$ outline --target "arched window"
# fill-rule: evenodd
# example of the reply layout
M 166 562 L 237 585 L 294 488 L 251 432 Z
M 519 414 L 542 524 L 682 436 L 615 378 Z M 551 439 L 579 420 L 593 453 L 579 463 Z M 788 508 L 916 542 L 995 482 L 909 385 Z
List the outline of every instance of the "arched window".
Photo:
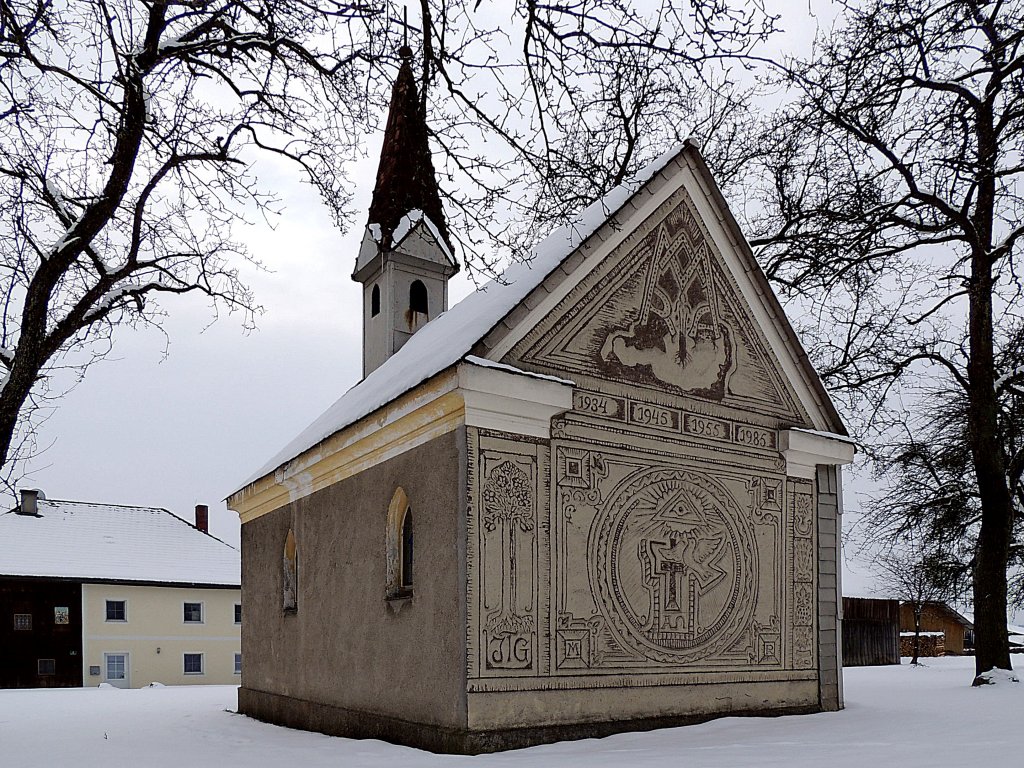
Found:
M 409 303 L 409 307 L 412 312 L 416 312 L 428 315 L 429 313 L 427 290 L 423 282 L 419 280 L 415 280 L 410 284 Z
M 288 612 L 297 612 L 298 578 L 298 557 L 296 541 L 293 531 L 289 529 L 284 546 L 282 567 L 283 603 L 283 611 Z
M 380 292 L 379 285 L 375 284 L 372 289 L 371 296 L 371 317 L 377 316 L 380 312 Z
M 411 589 L 413 584 L 413 525 L 411 508 L 407 508 L 402 525 L 401 548 L 401 586 L 406 589 Z
M 395 492 L 388 509 L 386 540 L 386 597 L 390 599 L 408 597 L 412 596 L 413 560 L 413 525 L 409 499 L 400 486 Z

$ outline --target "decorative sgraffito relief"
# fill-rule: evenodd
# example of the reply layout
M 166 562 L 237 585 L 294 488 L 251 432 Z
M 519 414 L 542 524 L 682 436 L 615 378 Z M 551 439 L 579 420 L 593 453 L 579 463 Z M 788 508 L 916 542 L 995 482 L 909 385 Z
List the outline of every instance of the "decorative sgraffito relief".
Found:
M 509 690 L 591 684 L 662 685 L 667 676 L 754 672 L 777 674 L 813 668 L 814 593 L 813 517 L 796 510 L 779 445 L 778 424 L 800 424 L 807 420 L 740 288 L 684 193 L 676 193 L 619 252 L 604 259 L 503 358 L 507 363 L 574 379 L 573 408 L 551 420 L 550 441 L 531 449 L 523 438 L 493 432 L 469 459 L 476 496 L 470 502 L 469 643 L 471 690 Z
M 682 663 L 700 660 L 731 646 L 750 625 L 757 591 L 757 555 L 747 520 L 727 492 L 703 476 L 671 468 L 642 471 L 622 486 L 598 519 L 594 571 L 602 612 L 621 642 L 647 659 L 668 663 Z
M 659 382 L 718 401 L 724 396 L 726 381 L 735 364 L 733 333 L 722 320 L 722 312 L 716 297 L 721 294 L 714 282 L 710 265 L 710 252 L 703 242 L 685 258 L 681 258 L 668 234 L 667 225 L 659 229 L 643 284 L 641 305 L 635 319 L 625 328 L 613 328 L 608 332 L 601 350 L 602 367 L 616 377 L 637 378 L 653 377 Z
M 673 673 L 701 669 L 784 669 L 786 643 L 792 640 L 789 622 L 782 622 L 786 596 L 784 478 L 727 471 L 723 475 L 685 464 L 665 464 L 626 450 L 593 451 L 577 444 L 558 443 L 552 452 L 555 499 L 552 521 L 552 609 L 554 613 L 553 673 L 578 675 L 617 672 Z M 571 439 L 572 425 L 565 425 L 563 434 Z
M 769 448 L 766 430 L 734 434 L 731 427 L 711 416 L 693 415 L 688 425 L 675 405 L 664 402 L 664 395 L 676 395 L 799 422 L 804 416 L 792 390 L 788 387 L 761 329 L 704 226 L 698 220 L 685 193 L 679 192 L 648 223 L 647 232 L 601 264 L 513 349 L 509 361 L 572 376 L 580 388 L 576 409 L 643 427 L 698 434 L 704 429 L 714 439 L 746 440 L 752 447 Z M 619 383 L 609 391 L 599 382 Z
M 577 389 L 574 395 L 574 406 L 577 411 L 596 416 L 603 420 L 619 422 L 641 428 L 647 432 L 654 430 L 690 436 L 706 441 L 727 443 L 746 448 L 765 450 L 775 450 L 778 446 L 778 436 L 775 430 L 725 419 L 687 412 L 682 409 L 664 406 L 657 406 L 623 397 L 613 397 Z
M 813 519 L 814 515 L 813 497 L 808 484 L 796 485 L 791 495 L 793 535 L 792 542 L 792 579 L 793 666 L 798 669 L 807 669 L 814 667 L 814 615 L 815 611 Z
M 783 547 L 784 523 L 783 519 L 784 481 L 780 478 L 760 477 L 752 477 L 747 484 L 751 513 L 755 530 L 762 534 L 758 537 L 758 550 L 762 561 L 767 560 L 775 564 L 771 571 L 774 578 L 772 584 L 763 586 L 764 591 L 769 592 L 775 605 L 767 623 L 755 622 L 755 636 L 756 640 L 750 662 L 758 664 L 781 664 L 783 659 L 782 628 L 779 614 L 785 588 L 782 569 L 779 565 Z
M 485 667 L 490 670 L 525 670 L 533 667 L 537 618 L 535 614 L 535 567 L 536 505 L 532 461 L 526 457 L 507 457 L 490 463 L 480 490 L 481 559 L 484 570 L 482 632 Z

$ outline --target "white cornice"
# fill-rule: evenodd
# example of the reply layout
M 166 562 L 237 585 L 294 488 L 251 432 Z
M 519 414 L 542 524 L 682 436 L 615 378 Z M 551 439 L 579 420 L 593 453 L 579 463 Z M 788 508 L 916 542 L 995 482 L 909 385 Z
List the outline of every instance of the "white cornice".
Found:
M 572 408 L 572 382 L 538 376 L 506 366 L 495 367 L 486 360 L 483 364 L 466 361 L 459 365 L 458 386 L 465 404 L 465 425 L 549 439 L 551 418 Z
M 850 439 L 839 435 L 803 429 L 789 429 L 780 431 L 780 450 L 786 460 L 787 476 L 814 479 L 817 465 L 844 465 L 852 462 L 855 454 L 855 445 Z
M 458 428 L 461 424 L 533 437 L 549 438 L 551 418 L 571 408 L 573 383 L 481 360 L 467 360 L 443 374 L 425 382 L 379 411 L 356 422 L 230 496 L 227 505 L 238 513 L 243 524 L 332 485 Z

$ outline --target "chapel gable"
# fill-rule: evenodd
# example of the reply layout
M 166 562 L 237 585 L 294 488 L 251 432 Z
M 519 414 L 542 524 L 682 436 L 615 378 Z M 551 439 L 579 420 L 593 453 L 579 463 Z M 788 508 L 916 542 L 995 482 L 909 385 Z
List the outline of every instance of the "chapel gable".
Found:
M 810 419 L 789 382 L 766 335 L 744 297 L 739 283 L 685 188 L 678 189 L 615 250 L 600 260 L 570 292 L 517 343 L 503 360 L 507 363 L 574 379 L 582 398 L 586 390 L 614 394 L 635 394 L 643 401 L 685 408 L 692 405 L 704 410 L 730 410 L 737 414 L 756 414 L 786 423 L 811 426 Z M 629 420 L 625 400 L 601 401 L 599 414 Z

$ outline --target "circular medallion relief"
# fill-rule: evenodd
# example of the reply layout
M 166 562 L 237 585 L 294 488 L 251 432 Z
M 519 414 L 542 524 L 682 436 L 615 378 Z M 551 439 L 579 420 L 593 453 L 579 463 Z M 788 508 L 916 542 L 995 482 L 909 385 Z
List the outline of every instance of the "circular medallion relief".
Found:
M 757 556 L 749 523 L 731 494 L 715 481 L 694 472 L 673 468 L 659 468 L 638 471 L 621 482 L 595 520 L 597 536 L 593 578 L 598 585 L 602 612 L 623 643 L 647 658 L 668 663 L 701 661 L 731 646 L 752 621 L 756 594 Z

